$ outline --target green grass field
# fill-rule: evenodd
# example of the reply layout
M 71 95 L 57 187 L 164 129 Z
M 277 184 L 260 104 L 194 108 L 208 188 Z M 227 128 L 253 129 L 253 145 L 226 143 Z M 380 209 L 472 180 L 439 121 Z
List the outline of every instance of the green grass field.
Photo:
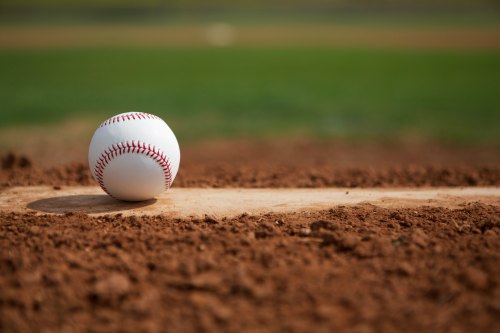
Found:
M 57 121 L 74 117 L 105 118 L 116 113 L 135 110 L 162 115 L 183 139 L 220 136 L 283 135 L 289 134 L 357 138 L 395 138 L 409 136 L 460 142 L 497 143 L 500 138 L 500 52 L 422 51 L 313 48 L 205 48 L 167 49 L 153 48 L 107 49 L 98 48 L 63 50 L 0 50 L 0 128 L 32 123 Z

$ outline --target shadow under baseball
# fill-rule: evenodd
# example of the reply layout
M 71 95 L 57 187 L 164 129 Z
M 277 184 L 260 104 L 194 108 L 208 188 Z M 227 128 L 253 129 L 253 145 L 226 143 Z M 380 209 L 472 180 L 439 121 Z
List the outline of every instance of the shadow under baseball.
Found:
M 98 195 L 69 195 L 42 199 L 31 202 L 27 205 L 28 208 L 34 210 L 47 213 L 51 213 L 62 214 L 72 212 L 80 212 L 88 214 L 109 213 L 144 207 L 153 204 L 158 200 L 154 199 L 138 202 L 130 202 L 120 201 L 104 194 Z

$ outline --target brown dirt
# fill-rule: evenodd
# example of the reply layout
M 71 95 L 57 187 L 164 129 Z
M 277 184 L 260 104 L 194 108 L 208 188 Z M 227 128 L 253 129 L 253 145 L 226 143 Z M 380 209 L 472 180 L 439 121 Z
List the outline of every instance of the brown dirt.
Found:
M 343 207 L 312 213 L 298 212 L 285 215 L 268 214 L 257 216 L 242 215 L 231 219 L 169 219 L 161 216 L 143 217 L 92 217 L 82 214 L 59 216 L 0 213 L 0 331 L 5 332 L 118 332 L 330 332 L 334 331 L 369 332 L 499 332 L 500 325 L 500 207 L 472 204 L 460 209 L 450 210 L 442 208 L 385 209 L 372 206 Z
M 496 147 L 450 147 L 437 144 L 411 143 L 364 144 L 332 142 L 318 142 L 309 140 L 248 142 L 236 140 L 232 142 L 224 141 L 215 141 L 182 147 L 182 154 L 180 171 L 174 183 L 175 187 L 250 187 L 254 188 L 271 187 L 400 187 L 443 186 L 484 186 L 500 184 L 500 150 Z M 0 172 L 0 187 L 13 186 L 40 185 L 60 186 L 67 185 L 95 185 L 85 159 L 85 152 L 83 148 L 72 159 L 60 164 L 45 157 L 39 158 L 34 151 L 30 156 L 6 154 L 2 155 L 2 168 Z
M 54 216 L 29 213 L 0 212 L 0 332 L 336 332 L 499 332 L 500 326 L 500 203 L 481 204 L 470 201 L 453 208 L 434 207 L 388 208 L 366 205 L 336 207 L 314 212 L 298 209 L 290 213 L 243 214 L 232 217 L 173 218 L 164 215 L 142 216 L 108 215 L 95 218 L 80 212 Z M 500 185 L 500 156 L 498 147 L 456 148 L 433 144 L 412 143 L 370 144 L 276 140 L 271 142 L 208 142 L 202 145 L 183 146 L 180 172 L 174 184 L 178 187 L 383 187 Z M 65 185 L 95 185 L 85 162 L 85 148 L 70 151 L 63 160 L 43 157 L 41 151 L 1 155 L 0 184 L 4 195 L 15 185 L 49 185 L 58 193 Z
M 498 49 L 500 45 L 500 30 L 498 26 L 455 27 L 449 26 L 422 27 L 401 25 L 397 27 L 374 25 L 359 26 L 346 24 L 319 24 L 289 25 L 244 26 L 233 26 L 230 33 L 233 37 L 231 43 L 237 46 L 300 46 L 371 47 L 378 48 L 385 47 L 401 49 L 416 48 L 474 50 Z M 86 25 L 80 26 L 71 25 L 67 26 L 36 26 L 32 27 L 12 26 L 0 27 L 0 49 L 17 49 L 115 46 L 192 47 L 210 45 L 209 30 L 211 26 L 197 25 L 150 25 L 146 26 L 120 25 Z

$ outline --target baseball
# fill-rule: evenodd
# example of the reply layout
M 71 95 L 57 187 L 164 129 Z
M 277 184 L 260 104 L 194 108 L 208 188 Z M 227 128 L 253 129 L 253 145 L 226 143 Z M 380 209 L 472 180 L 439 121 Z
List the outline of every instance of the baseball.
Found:
M 126 201 L 139 201 L 152 199 L 170 187 L 178 171 L 180 160 L 180 149 L 176 138 L 170 127 L 160 118 L 151 114 L 135 112 L 119 114 L 104 121 L 96 130 L 91 141 L 89 149 L 89 164 L 94 178 L 105 192 L 115 198 Z

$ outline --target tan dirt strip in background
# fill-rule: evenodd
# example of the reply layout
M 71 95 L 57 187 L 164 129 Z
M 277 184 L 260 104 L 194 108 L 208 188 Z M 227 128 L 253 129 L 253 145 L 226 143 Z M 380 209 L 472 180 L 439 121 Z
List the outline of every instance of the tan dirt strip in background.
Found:
M 12 187 L 0 193 L 0 211 L 22 213 L 33 211 L 41 213 L 60 214 L 71 212 L 81 212 L 97 216 L 109 214 L 138 215 L 160 215 L 177 218 L 213 216 L 214 217 L 232 217 L 244 214 L 286 213 L 300 211 L 314 211 L 346 205 L 371 204 L 382 207 L 395 208 L 426 206 L 456 208 L 472 203 L 478 203 L 500 206 L 500 187 L 433 188 L 421 189 L 351 189 L 333 188 L 311 189 L 249 189 L 227 188 L 223 189 L 175 188 L 164 193 L 157 199 L 146 202 L 133 203 L 121 202 L 105 195 L 99 187 L 64 187 L 58 190 L 47 186 L 39 187 Z
M 474 50 L 500 49 L 500 27 L 398 27 L 376 26 L 355 26 L 330 24 L 324 25 L 275 25 L 253 26 L 229 26 L 222 33 L 229 39 L 224 44 L 238 46 L 310 46 L 335 47 L 416 48 Z M 148 25 L 144 26 L 122 25 L 91 25 L 87 26 L 6 26 L 0 27 L 0 49 L 64 48 L 110 46 L 163 47 L 197 47 L 210 45 L 213 32 L 210 25 Z

